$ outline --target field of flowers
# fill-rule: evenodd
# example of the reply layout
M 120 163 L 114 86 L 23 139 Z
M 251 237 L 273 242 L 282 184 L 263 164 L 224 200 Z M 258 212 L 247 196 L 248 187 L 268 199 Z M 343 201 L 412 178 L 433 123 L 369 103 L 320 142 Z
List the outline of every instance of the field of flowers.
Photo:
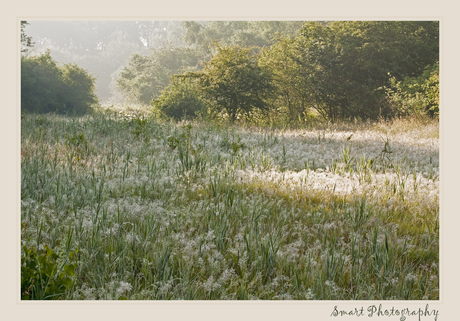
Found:
M 292 130 L 222 125 L 197 122 L 173 124 L 159 121 L 140 111 L 106 109 L 81 118 L 74 118 L 51 115 L 23 115 L 21 124 L 21 291 L 23 299 L 91 300 L 96 299 L 166 300 L 439 300 L 439 124 L 436 120 L 400 119 L 391 122 L 326 124 Z

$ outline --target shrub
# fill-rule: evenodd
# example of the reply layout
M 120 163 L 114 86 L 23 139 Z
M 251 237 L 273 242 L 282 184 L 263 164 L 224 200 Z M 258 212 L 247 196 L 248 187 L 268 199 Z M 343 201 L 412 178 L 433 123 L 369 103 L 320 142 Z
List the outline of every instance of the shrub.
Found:
M 199 112 L 205 108 L 205 103 L 201 98 L 195 84 L 189 78 L 173 77 L 170 84 L 164 89 L 158 99 L 154 99 L 151 104 L 164 115 L 172 118 L 176 120 L 179 120 L 184 117 L 189 118 L 195 118 Z
M 240 116 L 249 116 L 252 111 L 264 111 L 268 110 L 268 105 L 267 101 L 271 94 L 273 87 L 271 80 L 271 74 L 269 69 L 260 65 L 258 60 L 259 55 L 254 48 L 237 47 L 229 46 L 225 47 L 214 44 L 217 52 L 213 57 L 210 62 L 206 63 L 204 69 L 198 72 L 191 72 L 186 75 L 193 79 L 196 79 L 200 92 L 214 112 L 227 114 L 232 123 Z
M 63 298 L 74 282 L 75 272 L 77 265 L 77 260 L 74 252 L 70 252 L 68 258 L 63 259 L 51 249 L 45 245 L 43 249 L 38 250 L 34 247 L 28 247 L 23 244 L 21 254 L 21 300 L 35 300 L 58 299 Z
M 398 115 L 428 115 L 432 117 L 439 117 L 439 63 L 436 64 L 427 66 L 421 75 L 417 77 L 407 77 L 402 81 L 397 81 L 394 77 L 390 78 L 391 85 L 386 88 L 387 99 L 392 107 Z
M 281 75 L 300 87 L 300 96 L 308 107 L 315 108 L 323 118 L 332 122 L 357 117 L 376 120 L 380 117 L 393 117 L 392 110 L 382 103 L 386 93 L 376 89 L 389 85 L 388 73 L 395 77 L 395 81 L 403 81 L 406 76 L 420 76 L 426 65 L 433 64 L 439 60 L 439 23 L 435 21 L 335 21 L 327 24 L 316 22 L 306 22 L 293 43 L 287 43 L 292 61 L 297 65 L 293 72 L 286 65 L 276 66 L 277 76 Z
M 137 54 L 133 54 L 129 59 L 127 65 L 121 68 L 115 76 L 114 85 L 117 91 L 126 101 L 148 105 L 151 101 L 159 96 L 161 91 L 168 85 L 171 77 L 174 74 L 180 73 L 183 68 L 193 70 L 198 67 L 200 53 L 190 48 L 178 48 L 171 46 L 164 46 L 166 47 L 151 50 L 149 55 Z
M 87 71 L 74 64 L 66 64 L 59 66 L 52 58 L 49 51 L 39 56 L 29 57 L 21 56 L 21 106 L 23 111 L 38 113 L 42 113 L 55 112 L 61 114 L 72 114 L 81 115 L 87 113 L 92 104 L 98 103 L 94 92 L 95 88 L 94 84 L 95 80 Z

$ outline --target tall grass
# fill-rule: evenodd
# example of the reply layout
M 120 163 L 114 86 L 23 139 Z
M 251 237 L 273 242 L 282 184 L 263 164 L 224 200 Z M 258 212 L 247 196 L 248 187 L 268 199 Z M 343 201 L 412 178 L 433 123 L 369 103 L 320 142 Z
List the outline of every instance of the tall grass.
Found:
M 439 159 L 438 122 L 412 119 L 399 119 L 391 122 L 324 124 L 316 128 L 280 129 L 215 125 L 202 122 L 174 124 L 160 121 L 141 111 L 112 110 L 108 109 L 80 118 L 69 118 L 53 115 L 24 115 L 22 121 L 21 156 L 22 286 L 23 298 L 38 299 L 229 300 L 279 299 L 306 300 L 435 300 L 439 298 L 438 270 L 439 252 Z

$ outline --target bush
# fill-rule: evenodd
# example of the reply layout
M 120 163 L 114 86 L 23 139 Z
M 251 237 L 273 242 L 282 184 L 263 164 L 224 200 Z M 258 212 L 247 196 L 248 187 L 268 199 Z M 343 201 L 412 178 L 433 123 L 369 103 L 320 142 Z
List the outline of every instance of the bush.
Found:
M 50 248 L 45 245 L 43 249 L 38 250 L 34 247 L 28 247 L 22 243 L 21 256 L 21 300 L 35 300 L 58 299 L 65 298 L 66 294 L 73 285 L 75 277 L 75 272 L 77 265 L 77 260 L 74 252 L 70 252 L 67 258 L 62 258 Z
M 148 105 L 154 99 L 158 97 L 160 93 L 169 83 L 171 76 L 181 72 L 183 68 L 193 70 L 198 68 L 200 53 L 190 48 L 178 48 L 171 46 L 167 46 L 159 49 L 152 49 L 149 55 L 137 54 L 133 54 L 129 59 L 127 65 L 121 68 L 118 72 L 114 84 L 117 92 L 128 102 L 138 103 Z
M 59 66 L 52 58 L 49 51 L 39 56 L 31 57 L 21 57 L 21 106 L 23 111 L 38 113 L 42 113 L 55 112 L 61 114 L 70 114 L 81 115 L 86 113 L 90 109 L 91 105 L 97 103 L 97 98 L 94 92 L 95 88 L 94 84 L 95 80 L 87 71 L 74 64 L 66 64 Z
M 432 117 L 439 117 L 439 63 L 436 64 L 427 66 L 422 74 L 417 77 L 407 77 L 402 81 L 397 81 L 394 77 L 390 78 L 391 85 L 385 89 L 386 91 L 387 99 L 397 115 L 428 115 Z
M 270 96 L 273 89 L 270 70 L 266 67 L 260 65 L 258 59 L 260 55 L 256 52 L 256 48 L 248 48 L 237 46 L 236 47 L 230 46 L 225 47 L 215 44 L 217 52 L 209 62 L 205 64 L 204 70 L 197 72 L 189 72 L 186 76 L 196 80 L 199 90 L 214 113 L 225 113 L 232 123 L 241 116 L 250 116 L 253 111 L 259 112 L 268 110 L 268 105 L 267 101 Z
M 179 77 L 173 77 L 170 84 L 164 89 L 158 99 L 152 100 L 152 105 L 165 116 L 170 117 L 176 120 L 180 120 L 184 117 L 189 118 L 195 118 L 199 112 L 205 108 L 205 103 L 201 98 L 195 85 L 191 80 L 191 79 Z
M 278 68 L 278 72 L 302 88 L 299 95 L 308 107 L 315 108 L 322 117 L 332 122 L 357 117 L 376 120 L 380 117 L 390 117 L 394 116 L 384 103 L 385 93 L 376 89 L 390 85 L 388 73 L 395 77 L 395 81 L 402 81 L 407 77 L 415 77 L 421 74 L 426 66 L 439 60 L 439 23 L 435 21 L 334 21 L 326 25 L 316 22 L 306 22 L 293 44 L 287 43 L 295 49 L 288 50 L 297 66 L 297 72 L 292 73 L 290 69 Z

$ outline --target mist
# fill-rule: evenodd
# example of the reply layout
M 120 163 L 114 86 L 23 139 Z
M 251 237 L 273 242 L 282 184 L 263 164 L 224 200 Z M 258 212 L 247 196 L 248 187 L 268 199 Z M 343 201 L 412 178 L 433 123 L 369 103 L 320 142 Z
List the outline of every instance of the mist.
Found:
M 183 35 L 183 31 L 180 26 L 181 21 L 28 21 L 29 23 L 26 29 L 27 34 L 33 38 L 34 46 L 29 55 L 38 55 L 49 50 L 53 59 L 61 63 L 74 63 L 83 68 L 96 77 L 96 93 L 101 103 L 109 103 L 113 95 L 113 88 L 111 91 L 111 84 L 118 69 L 125 65 L 130 56 L 135 53 L 142 54 L 147 54 L 150 48 L 159 47 L 167 43 L 173 44 L 177 46 L 183 45 L 180 39 Z
M 25 31 L 36 43 L 28 55 L 39 55 L 49 50 L 52 58 L 60 63 L 74 63 L 96 77 L 96 94 L 102 104 L 118 103 L 128 101 L 129 97 L 121 92 L 117 81 L 120 72 L 129 67 L 130 60 L 133 56 L 144 57 L 155 65 L 160 65 L 169 71 L 157 77 L 164 78 L 157 84 L 152 82 L 152 86 L 164 87 L 168 84 L 171 73 L 179 72 L 184 68 L 193 69 L 199 69 L 202 61 L 208 61 L 211 57 L 207 46 L 214 42 L 236 45 L 264 47 L 272 44 L 274 37 L 278 34 L 295 34 L 301 27 L 303 21 L 29 21 Z M 171 56 L 170 60 L 157 58 L 159 52 L 161 56 Z M 185 48 L 190 49 L 185 58 L 181 50 Z

